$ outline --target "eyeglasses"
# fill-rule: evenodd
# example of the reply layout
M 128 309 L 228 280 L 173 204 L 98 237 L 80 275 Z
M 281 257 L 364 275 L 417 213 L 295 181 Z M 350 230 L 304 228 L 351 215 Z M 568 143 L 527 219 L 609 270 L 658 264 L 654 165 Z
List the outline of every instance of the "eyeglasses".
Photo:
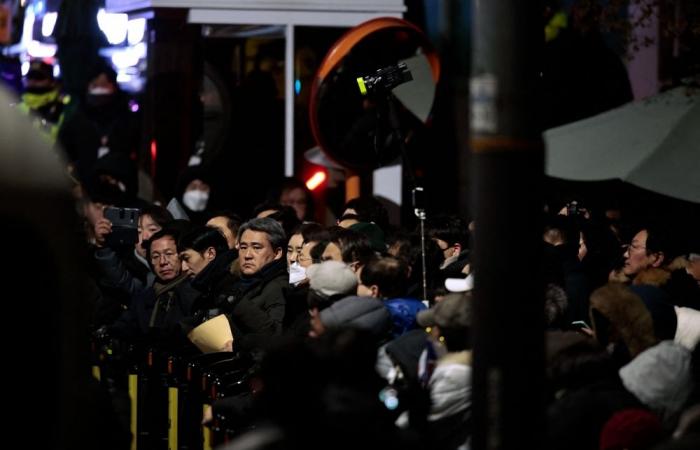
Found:
M 177 252 L 171 251 L 167 251 L 163 253 L 152 253 L 151 256 L 151 262 L 155 263 L 160 262 L 160 261 L 164 256 L 166 260 L 171 260 L 179 258 Z
M 646 250 L 646 247 L 641 246 L 634 243 L 629 243 L 631 244 L 624 245 L 623 247 L 625 251 L 629 251 L 630 252 L 635 251 Z

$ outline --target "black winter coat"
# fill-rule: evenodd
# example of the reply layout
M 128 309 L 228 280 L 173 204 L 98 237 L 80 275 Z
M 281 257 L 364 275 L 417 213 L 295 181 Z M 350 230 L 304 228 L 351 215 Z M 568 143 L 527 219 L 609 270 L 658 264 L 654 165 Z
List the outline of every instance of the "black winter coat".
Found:
M 230 289 L 218 296 L 217 305 L 228 316 L 234 336 L 234 349 L 248 350 L 264 346 L 270 337 L 281 334 L 283 321 L 285 314 L 285 294 L 289 287 L 286 260 L 280 259 L 268 264 L 255 276 L 238 280 Z
M 186 341 L 180 323 L 192 314 L 192 306 L 199 293 L 194 289 L 184 275 L 183 275 L 165 285 L 158 282 L 133 297 L 130 308 L 121 315 L 110 329 L 115 335 L 134 341 L 143 341 L 147 343 L 156 345 L 164 349 L 181 347 Z

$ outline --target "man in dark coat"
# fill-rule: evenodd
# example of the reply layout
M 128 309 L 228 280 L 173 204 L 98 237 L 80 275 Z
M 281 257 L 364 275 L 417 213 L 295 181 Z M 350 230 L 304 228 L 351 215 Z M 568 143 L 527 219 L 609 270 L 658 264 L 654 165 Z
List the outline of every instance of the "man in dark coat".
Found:
M 285 255 L 286 238 L 282 226 L 275 220 L 268 218 L 255 218 L 243 224 L 239 229 L 238 238 L 241 277 L 226 294 L 225 299 L 221 307 L 226 313 L 232 326 L 235 348 L 246 349 L 258 347 L 271 336 L 280 334 L 285 313 L 285 292 L 289 287 Z
M 165 347 L 176 347 L 183 343 L 184 339 L 180 324 L 182 320 L 191 315 L 193 303 L 200 293 L 191 287 L 187 275 L 181 272 L 181 266 L 177 249 L 177 231 L 163 229 L 152 236 L 145 244 L 147 251 L 147 258 L 156 276 L 154 284 L 133 297 L 130 308 L 119 318 L 112 328 L 117 335 L 134 340 L 146 339 Z

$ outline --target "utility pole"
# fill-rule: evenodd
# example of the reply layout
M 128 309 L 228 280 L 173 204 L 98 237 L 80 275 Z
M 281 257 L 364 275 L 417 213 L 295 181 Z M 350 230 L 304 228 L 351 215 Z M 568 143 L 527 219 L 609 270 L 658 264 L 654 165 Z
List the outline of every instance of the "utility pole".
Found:
M 474 371 L 473 388 L 474 428 L 472 449 L 500 449 L 542 448 L 544 431 L 544 315 L 539 273 L 541 234 L 543 168 L 543 147 L 537 113 L 537 93 L 541 50 L 545 42 L 539 2 L 508 0 L 473 0 L 473 30 L 470 90 L 470 113 L 471 187 L 476 222 L 475 239 Z

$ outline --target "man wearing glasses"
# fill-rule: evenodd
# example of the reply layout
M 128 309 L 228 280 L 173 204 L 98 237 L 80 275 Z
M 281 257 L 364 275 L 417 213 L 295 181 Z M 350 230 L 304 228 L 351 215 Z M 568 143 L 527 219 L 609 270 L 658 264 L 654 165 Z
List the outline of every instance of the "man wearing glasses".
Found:
M 624 260 L 623 272 L 628 278 L 633 278 L 642 271 L 649 268 L 659 268 L 664 264 L 667 252 L 665 238 L 661 232 L 650 227 L 646 227 L 638 231 L 626 249 L 624 254 L 625 262 Z
M 154 234 L 143 244 L 146 250 L 146 257 L 156 277 L 154 284 L 133 297 L 130 308 L 118 319 L 113 328 L 117 335 L 128 338 L 147 337 L 167 347 L 180 344 L 184 341 L 179 322 L 191 315 L 193 302 L 199 294 L 190 284 L 186 273 L 182 272 L 176 243 L 178 238 L 178 232 L 164 228 Z
M 650 311 L 657 336 L 661 339 L 672 339 L 692 350 L 700 339 L 700 288 L 686 268 L 677 267 L 675 262 L 669 235 L 654 227 L 648 226 L 638 231 L 624 253 L 625 262 L 622 271 L 631 282 L 630 289 L 638 295 Z M 665 334 L 660 331 L 664 325 L 667 329 Z

